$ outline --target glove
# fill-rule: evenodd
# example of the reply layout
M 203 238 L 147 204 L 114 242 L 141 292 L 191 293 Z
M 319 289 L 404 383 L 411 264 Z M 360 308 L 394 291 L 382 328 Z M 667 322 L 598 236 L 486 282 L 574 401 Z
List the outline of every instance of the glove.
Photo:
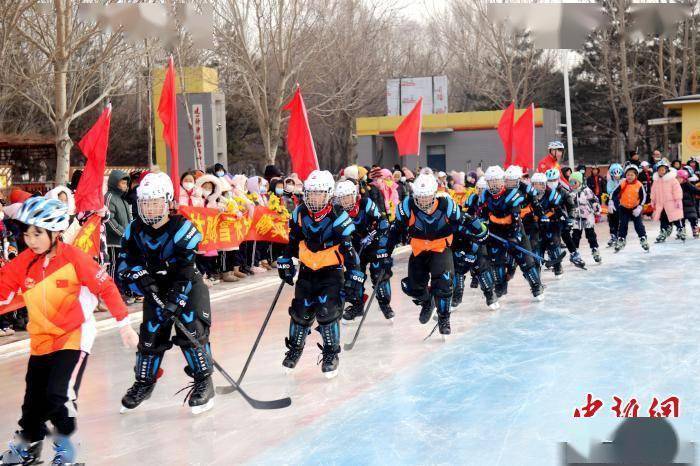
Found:
M 179 316 L 185 308 L 187 304 L 186 296 L 181 294 L 176 295 L 178 296 L 173 296 L 169 297 L 168 302 L 162 309 L 162 315 L 166 320 L 178 318 Z
M 349 301 L 359 300 L 361 303 L 363 291 L 364 286 L 365 274 L 359 271 L 355 270 L 351 270 L 346 273 L 344 286 L 345 294 Z
M 632 213 L 634 217 L 639 217 L 642 211 L 642 207 L 643 206 L 639 205 L 633 209 Z
M 277 260 L 277 268 L 279 276 L 281 279 L 290 285 L 294 285 L 294 277 L 296 273 L 296 268 L 291 258 L 279 257 Z
M 393 260 L 386 249 L 378 249 L 376 252 L 376 262 L 380 265 L 378 266 L 386 271 L 390 271 L 393 265 Z
M 542 224 L 546 224 L 550 223 L 550 218 L 545 215 L 539 219 L 539 223 Z
M 615 206 L 614 202 L 610 202 L 608 205 L 608 212 L 609 214 L 613 214 L 615 211 Z

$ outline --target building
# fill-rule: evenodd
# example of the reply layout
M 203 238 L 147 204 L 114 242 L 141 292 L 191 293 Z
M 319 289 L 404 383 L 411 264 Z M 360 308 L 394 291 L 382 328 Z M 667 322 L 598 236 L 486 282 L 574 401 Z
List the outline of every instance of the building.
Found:
M 183 69 L 186 97 L 180 90 L 181 81 L 179 75 L 176 81 L 178 124 L 178 140 L 179 174 L 195 168 L 207 168 L 219 162 L 227 168 L 227 155 L 225 109 L 225 98 L 218 88 L 218 74 L 215 69 L 204 67 L 189 67 Z M 165 75 L 165 69 L 155 69 L 153 73 L 153 108 L 155 124 L 155 144 L 157 165 L 166 173 L 169 169 L 169 154 L 162 136 L 163 125 L 157 115 L 157 111 Z M 190 108 L 191 126 L 185 108 Z
M 677 97 L 672 99 L 663 100 L 663 105 L 672 110 L 679 110 L 681 114 L 680 118 L 682 137 L 680 144 L 680 159 L 686 161 L 692 157 L 700 157 L 700 94 L 696 94 Z M 674 124 L 678 121 L 677 117 L 656 119 L 661 124 Z
M 418 165 L 444 171 L 454 170 L 465 171 L 504 163 L 503 147 L 496 128 L 503 111 L 480 111 L 423 115 L 420 154 L 419 160 L 412 156 L 406 157 L 400 162 L 393 133 L 402 120 L 403 116 L 362 117 L 356 119 L 357 137 L 357 163 L 363 165 L 379 164 L 386 167 L 398 164 L 413 169 Z M 537 108 L 535 112 L 535 164 L 546 152 L 546 147 L 548 142 L 559 138 L 560 113 L 552 110 Z M 524 110 L 516 110 L 516 120 Z

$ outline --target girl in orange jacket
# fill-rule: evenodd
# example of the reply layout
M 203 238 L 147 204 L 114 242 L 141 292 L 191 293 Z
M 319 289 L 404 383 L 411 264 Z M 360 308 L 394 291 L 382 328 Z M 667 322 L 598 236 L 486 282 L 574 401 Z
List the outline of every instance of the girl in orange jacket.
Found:
M 0 270 L 0 304 L 7 304 L 20 291 L 30 316 L 27 330 L 30 335 L 31 353 L 26 374 L 26 391 L 19 425 L 21 429 L 0 459 L 2 465 L 24 465 L 40 461 L 42 441 L 48 432 L 44 423 L 50 420 L 54 428 L 54 464 L 75 463 L 75 449 L 70 439 L 76 427 L 76 398 L 87 359 L 96 334 L 96 325 L 93 313 L 100 297 L 119 323 L 121 337 L 126 346 L 135 346 L 139 339 L 129 324 L 128 312 L 117 288 L 107 273 L 89 256 L 73 246 L 62 243 L 60 235 L 69 225 L 68 207 L 59 200 L 33 197 L 23 203 L 17 218 L 24 224 L 23 235 L 28 248 Z

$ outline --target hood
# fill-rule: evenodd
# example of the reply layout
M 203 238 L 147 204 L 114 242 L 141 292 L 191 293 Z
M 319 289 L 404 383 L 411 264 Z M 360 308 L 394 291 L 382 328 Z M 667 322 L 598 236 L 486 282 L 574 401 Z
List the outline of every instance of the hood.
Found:
M 677 174 L 677 170 L 673 168 L 670 168 L 668 172 L 662 177 L 661 178 L 665 181 L 667 181 L 671 179 L 676 178 Z M 653 180 L 656 181 L 660 179 L 658 172 L 655 172 L 653 176 Z
M 6 206 L 3 208 L 3 212 L 5 216 L 9 219 L 16 219 L 19 212 L 22 206 L 22 202 L 18 202 Z
M 246 176 L 241 174 L 237 174 L 232 178 L 231 183 L 232 186 L 239 191 L 244 191 L 247 182 L 247 178 Z
M 256 176 L 254 176 L 247 179 L 246 185 L 247 191 L 250 193 L 260 193 L 261 191 L 261 186 L 260 177 Z
M 213 193 L 206 198 L 213 198 L 215 199 L 221 196 L 222 191 L 221 184 L 221 179 L 215 175 L 210 174 L 206 174 L 196 179 L 195 186 L 201 190 L 203 184 L 209 182 L 213 184 Z M 201 194 L 204 195 L 204 193 Z
M 67 197 L 67 203 L 70 216 L 75 214 L 75 205 L 74 196 L 71 190 L 64 186 L 59 185 L 54 188 L 46 193 L 45 197 L 48 199 L 54 199 L 58 200 L 58 195 L 61 193 L 65 193 Z
M 125 172 L 121 170 L 112 170 L 109 175 L 107 185 L 109 190 L 120 191 L 117 185 L 118 185 L 119 181 L 125 178 L 129 179 L 129 175 Z

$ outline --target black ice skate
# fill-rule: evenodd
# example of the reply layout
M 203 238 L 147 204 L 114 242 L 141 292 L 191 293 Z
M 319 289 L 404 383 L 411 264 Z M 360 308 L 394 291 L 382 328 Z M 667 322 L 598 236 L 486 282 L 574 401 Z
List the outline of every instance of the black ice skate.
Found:
M 476 276 L 472 276 L 470 284 L 470 288 L 471 288 L 475 289 L 479 287 L 478 279 Z
M 648 252 L 650 248 L 649 245 L 648 241 L 646 237 L 642 237 L 641 239 L 640 237 L 640 244 L 644 251 Z
M 286 372 L 290 372 L 294 369 L 300 358 L 303 352 L 303 346 L 298 346 L 291 342 L 289 338 L 285 338 L 285 344 L 288 349 L 285 355 L 282 365 L 286 368 Z
M 555 278 L 560 279 L 563 274 L 563 268 L 560 262 L 553 265 L 553 270 L 555 277 Z
M 657 243 L 663 243 L 670 236 L 672 232 L 670 228 L 666 228 L 668 229 L 662 229 L 657 237 L 655 241 Z
M 687 237 L 685 230 L 685 228 L 681 229 L 678 229 L 677 233 L 676 238 L 682 241 L 683 242 L 685 242 Z
M 593 258 L 596 263 L 601 263 L 602 261 L 602 259 L 598 249 L 597 248 L 593 248 L 595 249 L 592 249 L 592 254 Z
M 363 314 L 363 310 L 361 305 L 351 304 L 343 313 L 342 318 L 344 325 L 352 321 L 357 317 L 361 317 Z
M 42 441 L 30 443 L 23 439 L 21 432 L 17 431 L 13 440 L 9 444 L 9 449 L 1 454 L 0 455 L 0 465 L 6 466 L 9 465 L 25 465 L 40 464 L 41 462 Z
M 438 325 L 440 334 L 443 335 L 443 340 L 446 336 L 451 334 L 450 319 L 450 313 L 449 312 L 445 313 L 438 313 Z
M 615 246 L 615 248 L 614 252 L 617 253 L 623 249 L 626 245 L 626 239 L 624 238 L 619 238 Z
M 380 303 L 379 305 L 380 309 L 384 316 L 387 320 L 393 321 L 395 314 L 393 310 L 390 305 L 391 304 L 384 304 Z
M 144 401 L 150 398 L 155 386 L 155 382 L 151 383 L 136 381 L 127 391 L 121 401 L 122 405 L 120 409 L 120 413 L 124 413 L 137 407 Z
M 433 299 L 429 298 L 428 300 L 421 303 L 421 309 L 419 317 L 419 323 L 423 324 L 427 323 L 430 319 L 432 315 L 434 307 Z
M 210 376 L 200 379 L 195 379 L 190 386 L 186 387 L 190 389 L 186 396 L 186 398 L 193 414 L 199 414 L 207 411 L 213 407 L 214 403 L 214 386 Z
M 340 351 L 340 346 L 332 347 L 327 347 L 317 344 L 322 351 L 318 362 L 321 366 L 322 372 L 327 379 L 335 378 L 338 374 L 339 359 L 338 355 Z
M 576 251 L 570 255 L 570 260 L 575 266 L 584 270 L 587 270 L 585 266 L 585 263 L 581 257 L 579 252 L 577 251 Z
M 611 235 L 611 236 L 608 242 L 607 243 L 607 248 L 614 247 L 617 242 L 617 239 L 615 235 Z
M 498 299 L 493 291 L 488 291 L 484 293 L 486 299 L 486 303 L 489 308 L 493 310 L 497 310 L 500 308 L 500 304 L 498 303 Z

